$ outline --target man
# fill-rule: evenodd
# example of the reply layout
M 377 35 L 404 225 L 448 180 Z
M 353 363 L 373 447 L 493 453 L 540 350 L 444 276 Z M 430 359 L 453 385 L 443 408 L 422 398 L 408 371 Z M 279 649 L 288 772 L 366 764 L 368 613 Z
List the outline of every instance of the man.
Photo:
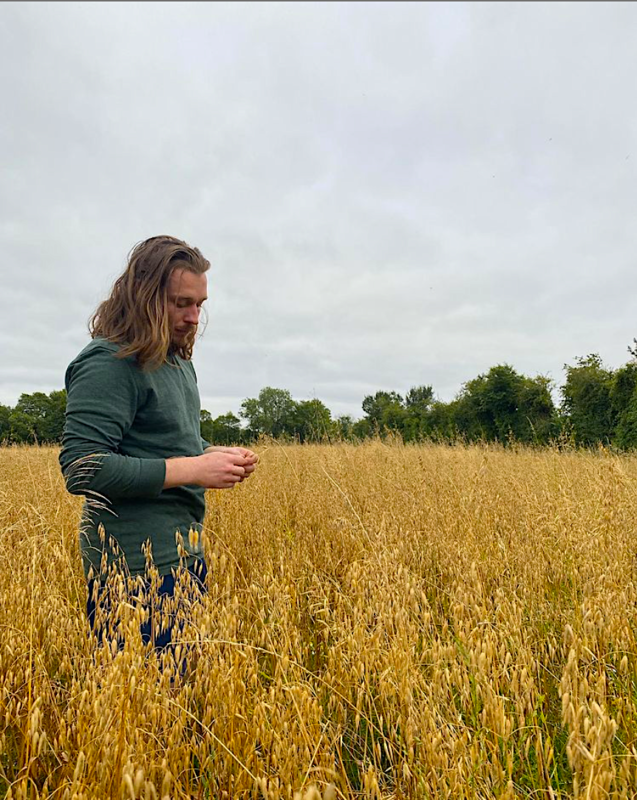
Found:
M 230 489 L 253 473 L 258 457 L 247 448 L 212 447 L 200 436 L 200 402 L 195 372 L 191 359 L 201 308 L 207 297 L 207 272 L 210 265 L 198 249 L 170 236 L 157 236 L 140 243 L 131 251 L 126 269 L 115 282 L 110 297 L 99 306 L 89 324 L 92 341 L 73 359 L 66 372 L 67 407 L 64 435 L 59 459 L 69 492 L 85 495 L 80 534 L 82 558 L 89 585 L 88 617 L 92 625 L 106 574 L 116 569 L 132 576 L 144 576 L 151 560 L 161 579 L 159 595 L 173 595 L 175 574 L 186 565 L 204 588 L 205 566 L 200 535 L 205 512 L 205 489 Z M 170 629 L 154 640 L 157 647 L 170 642 Z M 141 628 L 145 640 L 152 638 L 149 626 Z

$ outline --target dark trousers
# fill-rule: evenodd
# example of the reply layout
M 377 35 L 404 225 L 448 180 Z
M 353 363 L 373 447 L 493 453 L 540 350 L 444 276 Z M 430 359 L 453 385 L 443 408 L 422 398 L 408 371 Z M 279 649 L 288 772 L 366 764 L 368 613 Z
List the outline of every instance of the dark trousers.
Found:
M 163 577 L 156 593 L 150 591 L 150 584 L 149 580 L 144 580 L 142 592 L 145 596 L 143 601 L 146 609 L 150 611 L 149 619 L 140 626 L 140 631 L 142 639 L 145 644 L 152 642 L 157 652 L 171 647 L 173 641 L 173 637 L 178 638 L 179 630 L 174 621 L 158 631 L 157 618 L 160 614 L 163 601 L 174 597 L 175 589 L 175 576 L 171 573 Z M 111 601 L 109 594 L 108 587 L 98 579 L 89 579 L 88 584 L 87 617 L 92 630 L 102 639 L 104 632 L 98 627 L 97 616 L 98 605 L 108 616 L 111 611 Z M 187 570 L 190 574 L 195 591 L 200 596 L 206 592 L 205 581 L 207 570 L 205 561 L 198 560 Z M 122 637 L 117 637 L 120 649 L 123 645 Z M 135 591 L 131 594 L 139 595 L 139 591 Z

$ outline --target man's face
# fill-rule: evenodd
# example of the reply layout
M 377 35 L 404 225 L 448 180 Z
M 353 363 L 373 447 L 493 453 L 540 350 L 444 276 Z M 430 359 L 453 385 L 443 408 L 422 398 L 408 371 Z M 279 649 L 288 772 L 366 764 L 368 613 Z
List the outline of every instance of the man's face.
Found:
M 196 274 L 186 269 L 178 268 L 173 271 L 170 277 L 168 285 L 168 312 L 171 330 L 172 344 L 178 346 L 185 344 L 189 336 L 194 336 L 199 320 L 202 304 L 207 298 L 207 278 L 205 274 Z

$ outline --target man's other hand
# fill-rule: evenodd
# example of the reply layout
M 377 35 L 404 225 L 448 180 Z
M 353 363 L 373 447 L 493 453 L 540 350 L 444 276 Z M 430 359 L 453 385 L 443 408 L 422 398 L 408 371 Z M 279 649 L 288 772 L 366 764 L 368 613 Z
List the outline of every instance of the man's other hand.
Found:
M 193 460 L 197 462 L 196 475 L 196 483 L 206 488 L 217 489 L 233 488 L 235 484 L 244 480 L 247 475 L 247 469 L 254 466 L 248 459 L 239 453 L 233 452 L 226 452 L 214 451 L 205 453 Z
M 244 467 L 245 473 L 241 478 L 239 482 L 241 482 L 250 476 L 255 470 L 259 460 L 259 456 L 247 448 L 239 447 L 211 446 L 204 451 L 204 455 L 211 453 L 227 453 L 242 456 L 247 462 Z
M 177 486 L 193 484 L 213 489 L 222 489 L 233 488 L 235 484 L 243 481 L 254 471 L 258 457 L 253 453 L 242 448 L 223 448 L 223 450 L 208 448 L 203 455 L 191 457 L 182 457 L 170 458 L 165 461 L 166 471 L 163 489 L 169 489 Z M 250 455 L 243 455 L 243 451 Z

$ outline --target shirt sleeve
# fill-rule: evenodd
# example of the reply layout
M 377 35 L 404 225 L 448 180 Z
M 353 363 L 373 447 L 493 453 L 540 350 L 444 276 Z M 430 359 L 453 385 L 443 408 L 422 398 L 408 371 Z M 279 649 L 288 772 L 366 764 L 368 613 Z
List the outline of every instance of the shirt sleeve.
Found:
M 197 378 L 196 372 L 192 361 L 187 361 L 188 365 L 194 377 L 196 383 L 198 383 Z M 212 444 L 206 440 L 201 436 L 202 450 L 205 451 Z
M 117 452 L 124 436 L 132 425 L 139 405 L 139 388 L 135 379 L 134 366 L 128 361 L 116 358 L 113 352 L 105 348 L 95 348 L 69 367 L 66 376 L 67 402 L 65 427 L 59 459 L 68 491 L 73 494 L 97 495 L 110 501 L 119 498 L 152 498 L 160 495 L 165 481 L 165 459 L 129 457 Z

